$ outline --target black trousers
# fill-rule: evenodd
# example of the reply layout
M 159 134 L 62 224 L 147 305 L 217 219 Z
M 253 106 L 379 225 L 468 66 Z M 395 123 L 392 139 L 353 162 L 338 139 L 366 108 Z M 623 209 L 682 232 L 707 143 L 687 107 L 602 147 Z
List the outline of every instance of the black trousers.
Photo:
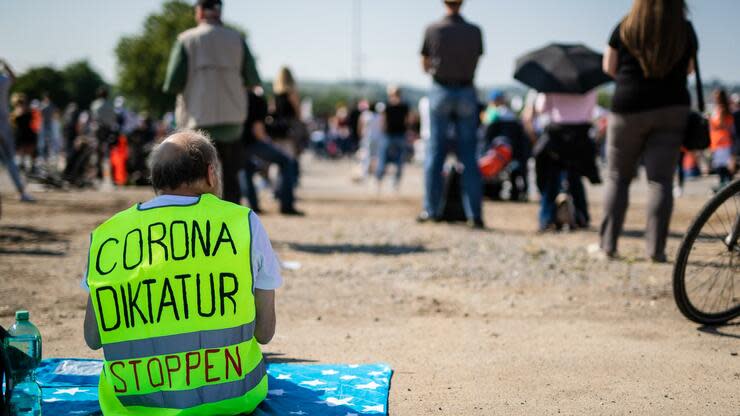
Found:
M 241 140 L 230 142 L 223 142 L 215 141 L 215 145 L 222 165 L 223 193 L 223 199 L 232 203 L 240 204 L 241 195 L 238 178 L 238 173 L 243 165 L 243 145 Z

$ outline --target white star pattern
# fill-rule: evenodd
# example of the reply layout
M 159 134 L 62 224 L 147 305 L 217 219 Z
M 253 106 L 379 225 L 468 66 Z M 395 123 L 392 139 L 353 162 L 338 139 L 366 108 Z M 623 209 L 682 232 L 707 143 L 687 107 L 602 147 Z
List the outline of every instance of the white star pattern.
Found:
M 355 386 L 355 388 L 360 389 L 370 389 L 374 390 L 381 386 L 381 385 L 374 382 L 374 381 L 370 381 L 372 382 L 366 384 L 362 384 Z
M 295 386 L 311 387 L 302 393 L 298 390 L 279 388 L 267 391 L 268 397 L 264 399 L 270 401 L 270 406 L 282 407 L 279 413 L 286 415 L 308 416 L 314 413 L 302 410 L 304 404 L 310 407 L 312 402 L 321 405 L 324 409 L 323 413 L 335 411 L 339 416 L 343 410 L 345 416 L 358 416 L 366 414 L 385 414 L 386 410 L 384 400 L 387 400 L 388 387 L 392 369 L 386 365 L 362 365 L 354 364 L 342 365 L 338 364 L 332 368 L 314 368 L 310 371 L 299 371 L 290 365 L 273 365 L 274 368 L 267 371 L 274 380 L 285 380 Z M 97 390 L 84 386 L 67 386 L 47 390 L 43 402 L 52 405 L 71 400 L 86 400 L 93 395 L 97 395 Z M 83 414 L 87 411 L 75 411 L 68 414 Z M 309 391 L 319 395 L 311 397 Z M 274 387 L 284 387 L 288 384 L 278 385 Z M 354 391 L 356 397 L 349 396 Z M 311 374 L 316 378 L 310 379 Z M 315 376 L 322 375 L 320 379 Z
M 343 399 L 341 399 L 333 397 L 330 397 L 325 400 L 326 404 L 332 407 L 344 405 L 348 405 L 349 403 L 353 398 L 354 397 L 347 397 Z
M 88 392 L 90 390 L 80 389 L 76 387 L 72 387 L 74 388 L 64 389 L 57 389 L 53 394 L 57 395 L 60 394 L 68 394 L 72 396 L 76 395 L 78 393 Z
M 306 385 L 314 387 L 326 384 L 326 383 L 321 381 L 317 379 L 309 381 L 304 381 L 299 384 L 304 385 Z

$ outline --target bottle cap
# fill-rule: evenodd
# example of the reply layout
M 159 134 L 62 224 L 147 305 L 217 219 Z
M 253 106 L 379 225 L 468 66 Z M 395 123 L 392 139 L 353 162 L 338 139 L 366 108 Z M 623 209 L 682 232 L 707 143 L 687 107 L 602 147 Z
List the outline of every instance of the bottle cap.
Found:
M 29 312 L 25 310 L 19 310 L 18 312 L 17 310 L 15 315 L 16 321 L 28 321 L 29 317 Z

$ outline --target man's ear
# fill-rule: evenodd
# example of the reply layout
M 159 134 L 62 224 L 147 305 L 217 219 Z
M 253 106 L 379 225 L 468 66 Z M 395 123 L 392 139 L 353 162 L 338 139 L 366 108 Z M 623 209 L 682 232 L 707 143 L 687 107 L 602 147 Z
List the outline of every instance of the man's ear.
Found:
M 208 167 L 208 173 L 206 179 L 207 185 L 211 188 L 215 187 L 217 183 L 218 179 L 217 177 L 216 166 L 213 164 L 209 164 Z

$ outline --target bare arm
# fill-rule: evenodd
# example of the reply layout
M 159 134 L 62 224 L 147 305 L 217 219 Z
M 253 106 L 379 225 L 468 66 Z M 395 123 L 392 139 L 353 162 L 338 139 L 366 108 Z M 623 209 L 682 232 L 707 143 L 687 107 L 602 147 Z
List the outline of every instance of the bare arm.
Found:
M 618 64 L 618 55 L 617 50 L 609 46 L 608 46 L 605 51 L 602 64 L 604 72 L 614 78 L 616 77 Z
M 255 289 L 256 322 L 254 335 L 258 343 L 265 345 L 271 341 L 274 335 L 276 326 L 275 301 L 275 290 L 267 290 Z
M 252 132 L 255 138 L 260 141 L 267 142 L 269 141 L 269 137 L 267 133 L 266 128 L 264 123 L 260 121 L 256 121 L 258 122 L 255 122 L 252 128 Z
M 94 313 L 91 298 L 92 297 L 88 296 L 86 311 L 84 322 L 84 335 L 86 343 L 88 347 L 94 350 L 99 350 L 102 346 L 99 333 L 98 331 L 98 327 Z
M 432 65 L 431 64 L 431 58 L 427 56 L 422 56 L 421 62 L 423 71 L 426 73 L 429 73 L 431 69 Z

